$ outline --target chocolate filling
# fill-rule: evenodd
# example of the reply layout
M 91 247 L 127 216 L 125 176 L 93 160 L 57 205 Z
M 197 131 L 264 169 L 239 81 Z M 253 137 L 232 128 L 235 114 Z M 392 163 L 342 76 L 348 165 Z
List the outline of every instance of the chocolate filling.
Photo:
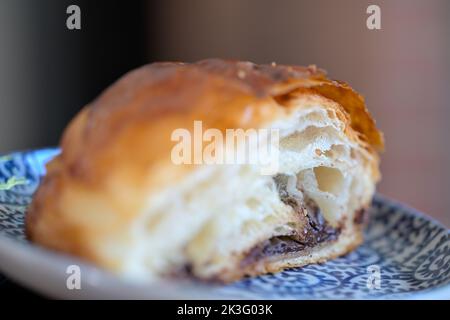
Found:
M 247 266 L 263 259 L 268 259 L 300 252 L 313 247 L 324 242 L 337 240 L 340 232 L 339 228 L 334 228 L 327 223 L 323 216 L 320 209 L 313 199 L 307 197 L 299 192 L 293 192 L 292 188 L 297 186 L 289 186 L 290 182 L 288 176 L 284 175 L 277 175 L 274 178 L 281 201 L 287 205 L 291 206 L 298 215 L 299 220 L 301 220 L 303 226 L 303 230 L 295 230 L 291 235 L 277 236 L 262 242 L 251 249 L 247 255 L 241 262 L 241 266 Z
M 368 220 L 368 215 L 369 217 L 368 210 L 364 208 L 362 208 L 355 213 L 354 220 L 353 220 L 355 224 L 360 224 L 358 225 L 367 224 Z

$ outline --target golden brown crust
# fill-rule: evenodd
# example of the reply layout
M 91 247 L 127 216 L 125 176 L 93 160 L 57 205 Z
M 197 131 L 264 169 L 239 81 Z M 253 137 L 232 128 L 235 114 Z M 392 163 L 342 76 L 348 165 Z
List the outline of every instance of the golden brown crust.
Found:
M 299 88 L 311 88 L 320 95 L 338 102 L 351 119 L 351 126 L 376 150 L 383 149 L 383 140 L 364 104 L 363 98 L 344 83 L 328 80 L 323 71 L 314 67 L 302 67 L 275 65 L 263 65 L 259 66 L 249 62 L 229 61 L 210 59 L 191 64 L 175 63 L 157 63 L 148 65 L 131 72 L 111 86 L 101 96 L 88 106 L 72 121 L 61 142 L 63 153 L 61 159 L 73 175 L 85 180 L 102 180 L 102 175 L 115 160 L 122 161 L 129 157 L 145 166 L 163 159 L 167 161 L 171 147 L 170 133 L 176 128 L 191 128 L 193 119 L 201 119 L 204 126 L 223 130 L 227 128 L 258 128 L 277 115 L 277 109 L 260 108 L 256 101 L 285 94 Z M 244 113 L 251 114 L 251 118 L 244 117 Z M 142 150 L 143 145 L 148 146 L 147 150 Z M 146 139 L 144 144 L 140 139 Z
M 158 189 L 183 177 L 194 166 L 168 167 L 172 147 L 171 134 L 177 128 L 192 128 L 193 120 L 202 120 L 204 128 L 216 128 L 223 131 L 229 128 L 259 128 L 283 116 L 283 104 L 267 104 L 267 100 L 272 98 L 280 102 L 284 96 L 301 89 L 338 103 L 343 114 L 350 118 L 350 127 L 359 134 L 358 142 L 367 144 L 368 151 L 374 155 L 383 148 L 383 139 L 365 106 L 363 98 L 344 83 L 327 79 L 324 71 L 317 68 L 275 65 L 256 65 L 250 62 L 228 61 L 213 59 L 190 64 L 178 63 L 157 63 L 144 66 L 125 75 L 80 112 L 68 126 L 61 141 L 62 153 L 48 165 L 48 172 L 37 192 L 29 209 L 26 221 L 27 235 L 32 241 L 95 261 L 99 258 L 91 252 L 92 234 L 101 239 L 120 231 L 146 199 L 145 192 Z M 117 213 L 106 222 L 82 224 L 75 209 L 67 208 L 65 204 L 81 195 L 90 201 L 86 206 L 107 213 L 113 211 Z M 117 181 L 121 181 L 126 188 L 121 189 Z M 105 201 L 100 200 L 98 194 L 104 194 Z M 155 172 L 150 177 L 142 173 Z M 89 198 L 94 192 L 97 197 Z

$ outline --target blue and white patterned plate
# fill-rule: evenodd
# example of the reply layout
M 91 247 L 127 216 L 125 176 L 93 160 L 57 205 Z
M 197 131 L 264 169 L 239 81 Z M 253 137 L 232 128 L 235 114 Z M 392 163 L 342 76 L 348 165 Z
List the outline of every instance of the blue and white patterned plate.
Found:
M 41 178 L 45 173 L 45 163 L 58 153 L 58 149 L 44 149 L 35 151 L 14 153 L 0 158 L 0 270 L 20 283 L 49 296 L 65 298 L 235 298 L 264 299 L 349 299 L 436 298 L 450 299 L 450 232 L 445 227 L 418 212 L 380 196 L 376 196 L 373 202 L 371 222 L 366 232 L 364 244 L 348 255 L 323 264 L 291 269 L 276 274 L 247 279 L 227 286 L 208 285 L 189 282 L 162 282 L 147 284 L 136 283 L 118 278 L 74 258 L 45 250 L 27 242 L 24 236 L 24 215 Z M 67 267 L 74 264 L 81 267 L 81 290 L 67 286 L 68 276 Z

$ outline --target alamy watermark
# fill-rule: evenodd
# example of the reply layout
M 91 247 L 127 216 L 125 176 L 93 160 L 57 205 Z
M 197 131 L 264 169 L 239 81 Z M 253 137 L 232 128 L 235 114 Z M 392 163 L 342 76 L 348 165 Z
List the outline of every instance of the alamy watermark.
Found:
M 203 125 L 202 121 L 194 121 L 192 130 L 185 128 L 179 128 L 174 130 L 171 135 L 171 140 L 177 142 L 172 149 L 171 154 L 171 160 L 175 165 L 191 164 L 197 165 L 204 164 L 210 165 L 243 164 L 259 165 L 261 175 L 272 175 L 278 172 L 279 164 L 279 129 L 227 129 L 224 131 L 214 128 L 203 129 Z
M 366 21 L 366 25 L 369 30 L 380 30 L 381 28 L 381 8 L 377 5 L 369 5 L 366 10 L 366 13 L 369 14 L 369 15 Z
M 69 290 L 81 290 L 81 268 L 77 265 L 69 265 L 66 269 L 66 274 L 68 274 L 67 278 L 66 279 L 66 288 Z
M 79 6 L 77 5 L 69 5 L 66 10 L 66 13 L 70 15 L 66 18 L 66 27 L 70 30 L 80 30 L 81 28 L 81 10 Z

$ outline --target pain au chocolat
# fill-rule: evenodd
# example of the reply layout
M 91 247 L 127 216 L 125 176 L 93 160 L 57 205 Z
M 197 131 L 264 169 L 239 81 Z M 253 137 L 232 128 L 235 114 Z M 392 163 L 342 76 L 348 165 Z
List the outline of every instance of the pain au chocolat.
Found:
M 48 248 L 80 257 L 116 274 L 139 279 L 152 279 L 179 276 L 203 280 L 234 281 L 246 276 L 252 276 L 329 260 L 349 252 L 362 243 L 365 211 L 369 207 L 379 177 L 379 153 L 383 148 L 383 138 L 366 108 L 362 97 L 344 82 L 328 80 L 323 71 L 313 66 L 258 65 L 248 62 L 211 59 L 193 63 L 152 63 L 126 74 L 81 111 L 69 124 L 61 140 L 61 153 L 47 165 L 47 173 L 34 196 L 26 218 L 27 236 L 31 241 Z M 223 132 L 229 129 L 277 129 L 279 134 L 279 163 L 272 175 L 262 174 L 257 164 L 222 165 L 173 163 L 172 154 L 175 143 L 172 138 L 173 131 L 183 127 L 190 132 L 195 121 L 201 121 L 203 128 L 213 128 Z

